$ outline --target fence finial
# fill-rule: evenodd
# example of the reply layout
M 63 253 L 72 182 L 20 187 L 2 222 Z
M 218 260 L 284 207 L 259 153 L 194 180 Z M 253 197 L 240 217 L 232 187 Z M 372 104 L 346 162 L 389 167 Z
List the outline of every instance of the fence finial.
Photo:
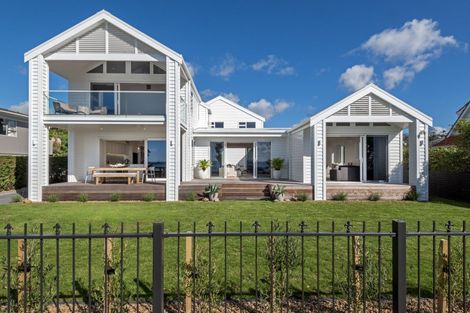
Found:
M 11 235 L 12 229 L 13 231 L 13 226 L 9 223 L 3 228 L 6 230 L 6 234 L 9 235 Z
M 108 234 L 110 229 L 110 225 L 107 223 L 103 224 L 102 226 L 104 233 L 104 234 Z
M 212 231 L 215 225 L 210 221 L 209 220 L 208 224 L 205 225 L 208 227 L 208 232 L 211 233 L 212 233 Z
M 307 224 L 302 220 L 300 224 L 299 225 L 301 234 L 302 232 L 303 234 L 306 227 L 307 229 Z
M 61 231 L 61 225 L 58 223 L 56 223 L 53 227 L 54 231 L 55 229 L 55 234 L 58 235 L 60 235 Z
M 351 228 L 354 226 L 349 222 L 351 221 L 347 221 L 345 225 L 343 226 L 346 228 L 346 232 L 349 233 L 351 232 Z
M 446 230 L 447 232 L 451 232 L 452 228 L 454 225 L 450 220 L 444 225 L 446 226 Z
M 261 226 L 258 221 L 255 221 L 253 225 L 252 225 L 254 228 L 256 234 Z

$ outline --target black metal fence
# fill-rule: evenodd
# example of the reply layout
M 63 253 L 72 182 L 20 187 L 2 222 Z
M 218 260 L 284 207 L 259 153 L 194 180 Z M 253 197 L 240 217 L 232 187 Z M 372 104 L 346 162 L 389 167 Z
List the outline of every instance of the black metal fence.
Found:
M 142 229 L 140 223 L 125 231 L 123 223 L 114 231 L 106 223 L 100 232 L 93 232 L 90 224 L 86 232 L 78 232 L 74 223 L 68 233 L 59 225 L 54 225 L 54 233 L 45 233 L 43 224 L 37 229 L 28 229 L 27 225 L 19 232 L 10 225 L 5 226 L 5 234 L 0 235 L 1 280 L 0 311 L 5 312 L 170 312 L 382 312 L 467 312 L 469 284 L 466 237 L 470 235 L 464 222 L 456 226 L 451 223 L 424 225 L 418 222 L 414 231 L 407 231 L 405 221 L 394 221 L 385 228 L 380 222 L 372 227 L 364 223 L 339 225 L 307 225 L 303 222 L 293 227 L 288 223 L 272 222 L 265 227 L 256 222 L 248 227 L 240 222 L 237 226 L 207 224 L 202 228 L 194 223 L 188 233 L 179 222 L 174 232 L 165 232 L 163 223 L 154 223 L 151 229 Z M 431 226 L 427 232 L 423 226 Z

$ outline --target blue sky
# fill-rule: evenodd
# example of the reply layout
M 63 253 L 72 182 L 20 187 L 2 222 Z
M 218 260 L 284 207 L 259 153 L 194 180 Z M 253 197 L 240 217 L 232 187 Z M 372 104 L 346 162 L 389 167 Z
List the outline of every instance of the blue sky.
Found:
M 4 4 L 0 14 L 0 28 L 4 45 L 0 53 L 0 107 L 15 108 L 27 101 L 27 65 L 23 63 L 23 53 L 100 10 L 105 9 L 183 55 L 194 69 L 196 85 L 205 99 L 220 94 L 225 94 L 268 117 L 266 126 L 287 127 L 335 102 L 369 81 L 373 81 L 395 95 L 433 117 L 436 126 L 447 127 L 455 120 L 455 111 L 470 99 L 470 64 L 468 15 L 470 2 L 462 1 L 413 1 L 226 1 L 63 1 L 15 1 Z

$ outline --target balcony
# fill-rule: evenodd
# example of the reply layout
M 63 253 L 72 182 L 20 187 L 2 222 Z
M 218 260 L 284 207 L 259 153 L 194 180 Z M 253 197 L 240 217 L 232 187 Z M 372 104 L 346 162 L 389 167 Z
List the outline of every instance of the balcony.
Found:
M 48 100 L 47 116 L 65 115 L 72 116 L 93 116 L 94 120 L 102 116 L 165 116 L 166 112 L 166 93 L 163 91 L 87 91 L 54 90 L 49 92 L 46 96 Z

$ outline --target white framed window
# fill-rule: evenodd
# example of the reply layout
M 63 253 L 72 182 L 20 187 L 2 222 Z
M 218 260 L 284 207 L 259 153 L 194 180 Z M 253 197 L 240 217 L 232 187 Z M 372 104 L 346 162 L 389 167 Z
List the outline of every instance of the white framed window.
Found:
M 0 135 L 15 137 L 17 136 L 17 121 L 15 120 L 10 120 L 2 118 L 0 118 Z
M 239 128 L 256 128 L 256 123 L 254 122 L 239 122 Z
M 211 128 L 224 128 L 224 122 L 211 122 L 211 125 L 210 123 Z

